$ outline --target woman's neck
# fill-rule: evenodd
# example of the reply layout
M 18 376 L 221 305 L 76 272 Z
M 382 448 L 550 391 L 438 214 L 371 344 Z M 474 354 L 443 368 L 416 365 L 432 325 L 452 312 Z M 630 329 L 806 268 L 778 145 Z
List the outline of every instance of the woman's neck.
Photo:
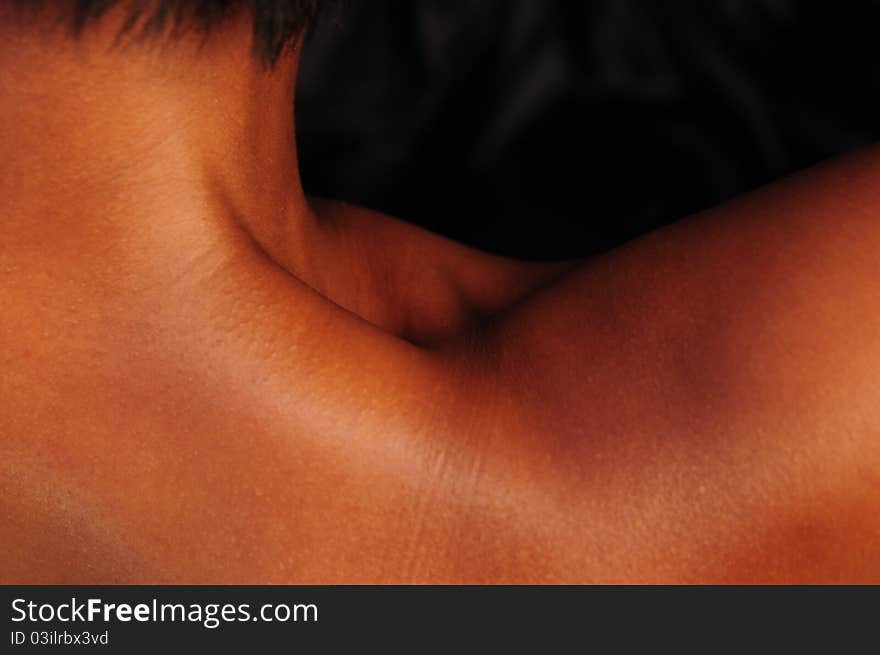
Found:
M 111 15 L 76 38 L 60 32 L 41 33 L 4 23 L 0 40 L 0 190 L 0 266 L 8 271 L 43 268 L 98 280 L 110 275 L 137 278 L 141 271 L 155 277 L 177 274 L 202 258 L 206 267 L 223 254 L 224 244 L 246 236 L 260 246 L 269 258 L 293 273 L 307 267 L 309 245 L 320 233 L 302 190 L 297 167 L 293 105 L 299 46 L 269 71 L 250 55 L 250 27 L 245 19 L 232 22 L 208 38 L 194 33 L 171 39 L 155 37 L 146 42 L 118 41 L 119 19 Z

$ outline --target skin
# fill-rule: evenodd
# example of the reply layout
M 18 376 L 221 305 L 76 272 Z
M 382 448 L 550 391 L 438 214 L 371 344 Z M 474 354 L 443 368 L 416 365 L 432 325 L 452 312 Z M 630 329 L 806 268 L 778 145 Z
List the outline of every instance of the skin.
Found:
M 0 24 L 0 437 L 0 583 L 209 583 L 880 582 L 880 222 L 880 153 L 873 149 L 824 165 L 590 260 L 549 265 L 514 262 L 479 253 L 388 217 L 338 203 L 306 199 L 299 183 L 291 108 L 299 49 L 266 73 L 249 56 L 247 21 L 232 22 L 210 37 L 111 48 L 117 18 L 113 14 L 79 41 Z

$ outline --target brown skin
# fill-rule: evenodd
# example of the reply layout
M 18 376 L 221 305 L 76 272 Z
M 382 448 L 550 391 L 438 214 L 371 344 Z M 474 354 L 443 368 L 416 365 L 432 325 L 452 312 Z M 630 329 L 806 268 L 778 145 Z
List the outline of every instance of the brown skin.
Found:
M 305 200 L 299 183 L 290 113 L 298 52 L 267 75 L 247 55 L 246 22 L 232 24 L 197 50 L 196 39 L 107 51 L 114 29 L 112 16 L 80 42 L 0 27 L 0 437 L 0 583 L 709 582 L 880 582 L 880 221 L 880 152 L 872 150 L 826 165 L 594 259 L 570 264 L 533 266 L 481 254 L 387 217 L 340 204 Z

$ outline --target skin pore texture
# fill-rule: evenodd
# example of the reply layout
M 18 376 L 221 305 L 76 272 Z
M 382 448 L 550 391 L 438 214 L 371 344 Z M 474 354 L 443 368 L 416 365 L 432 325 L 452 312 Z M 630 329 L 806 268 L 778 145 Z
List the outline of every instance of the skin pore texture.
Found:
M 816 168 L 590 260 L 546 265 L 515 262 L 476 252 L 391 218 L 340 203 L 306 199 L 299 184 L 292 107 L 300 45 L 268 72 L 252 59 L 245 16 L 206 37 L 115 45 L 112 14 L 78 40 L 0 23 L 0 537 L 1 583 L 179 583 L 880 582 L 880 160 L 873 148 Z

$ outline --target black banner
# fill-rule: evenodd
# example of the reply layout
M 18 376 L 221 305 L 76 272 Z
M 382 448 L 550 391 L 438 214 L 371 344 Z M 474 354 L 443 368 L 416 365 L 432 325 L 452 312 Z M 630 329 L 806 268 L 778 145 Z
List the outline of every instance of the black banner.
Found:
M 202 652 L 206 649 L 237 652 L 294 652 L 301 648 L 317 648 L 322 652 L 388 649 L 412 651 L 449 649 L 455 652 L 510 646 L 539 652 L 588 651 L 601 647 L 627 648 L 695 646 L 713 649 L 722 645 L 744 648 L 791 647 L 796 641 L 838 652 L 845 642 L 856 643 L 859 649 L 876 650 L 880 587 L 260 587 L 2 587 L 6 631 L 0 652 L 65 651 L 139 653 Z

